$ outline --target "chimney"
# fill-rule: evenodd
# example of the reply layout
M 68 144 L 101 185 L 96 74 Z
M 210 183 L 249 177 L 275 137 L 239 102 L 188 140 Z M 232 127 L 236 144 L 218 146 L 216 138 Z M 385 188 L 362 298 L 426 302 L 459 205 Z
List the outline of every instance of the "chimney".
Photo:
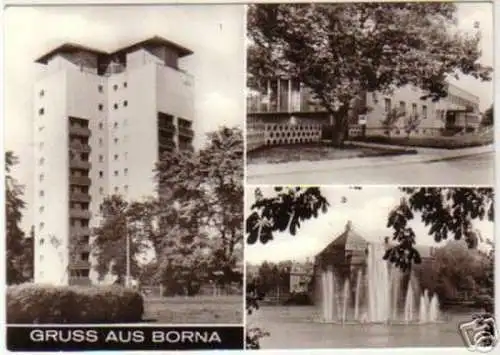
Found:
M 345 230 L 347 232 L 348 232 L 352 230 L 352 223 L 353 222 L 349 221 L 346 223 Z

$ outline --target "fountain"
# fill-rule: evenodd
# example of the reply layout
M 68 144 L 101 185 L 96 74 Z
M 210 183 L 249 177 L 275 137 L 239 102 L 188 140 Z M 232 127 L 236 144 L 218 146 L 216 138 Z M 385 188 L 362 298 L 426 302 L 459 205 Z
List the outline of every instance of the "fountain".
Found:
M 439 319 L 439 302 L 437 294 L 434 294 L 431 300 L 429 307 L 429 318 L 428 318 L 430 322 L 437 322 Z
M 396 267 L 383 260 L 386 248 L 385 244 L 368 244 L 365 273 L 361 268 L 340 272 L 331 267 L 322 272 L 320 279 L 322 293 L 322 321 L 334 323 L 338 322 L 345 323 L 353 322 L 384 323 L 404 323 L 402 324 L 437 322 L 439 318 L 439 302 L 438 297 L 435 293 L 431 298 L 427 289 L 420 294 L 415 291 L 419 288 L 414 286 L 413 277 L 409 277 L 405 294 L 402 287 L 404 279 L 409 276 Z M 417 309 L 418 314 L 414 314 Z
M 342 310 L 342 322 L 348 321 L 347 320 L 347 313 L 349 298 L 350 285 L 349 284 L 349 279 L 346 279 L 344 283 L 343 299 Z

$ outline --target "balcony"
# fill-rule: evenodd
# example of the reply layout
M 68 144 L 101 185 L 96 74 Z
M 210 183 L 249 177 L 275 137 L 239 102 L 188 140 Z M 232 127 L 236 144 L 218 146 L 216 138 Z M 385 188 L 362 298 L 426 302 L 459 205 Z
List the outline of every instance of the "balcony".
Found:
M 74 169 L 89 170 L 90 170 L 91 166 L 91 164 L 90 162 L 79 159 L 70 159 L 70 168 Z
M 81 260 L 82 259 L 79 259 L 75 260 L 71 260 L 70 264 L 70 268 L 75 269 L 88 269 L 90 265 L 89 261 Z
M 91 149 L 89 145 L 80 143 L 70 143 L 70 149 L 76 153 L 90 153 L 91 151 Z
M 90 137 L 91 133 L 90 129 L 88 128 L 74 125 L 70 125 L 69 130 L 69 134 L 72 135 L 82 137 Z
M 170 123 L 161 123 L 158 125 L 158 129 L 161 133 L 162 132 L 166 133 L 170 135 L 175 133 L 176 132 L 176 128 L 174 124 Z
M 172 141 L 160 141 L 159 144 L 160 149 L 164 149 L 169 150 L 175 149 L 176 147 L 175 143 Z
M 181 136 L 189 138 L 193 138 L 194 136 L 194 132 L 191 128 L 183 127 L 179 127 L 179 136 Z
M 80 209 L 76 209 L 74 208 L 69 210 L 70 218 L 86 219 L 90 219 L 91 217 L 91 212 L 88 210 Z
M 76 238 L 79 238 L 85 236 L 89 236 L 91 232 L 89 227 L 75 226 L 71 226 L 70 229 L 70 234 L 72 239 L 75 240 L 79 240 Z
M 87 194 L 79 192 L 70 192 L 70 201 L 74 202 L 78 202 L 89 203 L 91 200 L 91 198 L 89 194 Z
M 191 145 L 179 145 L 179 150 L 181 151 L 185 151 L 194 152 L 194 147 Z
M 91 179 L 87 177 L 81 176 L 70 176 L 69 181 L 70 181 L 70 185 L 85 186 L 90 186 L 91 184 Z

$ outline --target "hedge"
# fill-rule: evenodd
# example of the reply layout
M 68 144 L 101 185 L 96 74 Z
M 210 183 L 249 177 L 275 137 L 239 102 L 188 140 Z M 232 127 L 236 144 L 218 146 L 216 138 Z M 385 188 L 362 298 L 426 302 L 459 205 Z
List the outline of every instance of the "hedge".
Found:
M 13 324 L 55 324 L 66 323 L 75 324 L 98 323 L 130 323 L 142 321 L 144 310 L 144 300 L 139 291 L 118 286 L 58 286 L 34 284 L 20 284 L 22 285 L 9 286 L 7 290 L 7 322 Z
M 457 149 L 482 146 L 492 144 L 493 142 L 493 137 L 488 135 L 466 135 L 462 136 L 457 136 L 447 137 L 443 136 L 435 137 L 412 137 L 408 138 L 402 137 L 373 136 L 357 137 L 352 138 L 353 141 L 357 141 L 370 143 L 389 144 L 413 147 L 422 147 L 448 149 Z

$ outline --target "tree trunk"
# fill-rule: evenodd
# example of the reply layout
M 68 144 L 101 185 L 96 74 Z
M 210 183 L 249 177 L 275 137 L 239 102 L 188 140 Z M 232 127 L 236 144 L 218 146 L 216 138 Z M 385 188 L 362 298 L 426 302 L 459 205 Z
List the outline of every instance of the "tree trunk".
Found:
M 332 146 L 339 148 L 343 148 L 345 139 L 348 139 L 349 131 L 349 116 L 348 118 L 349 107 L 348 105 L 344 105 L 336 112 L 335 117 L 336 117 L 335 122 L 334 128 L 332 134 L 332 140 L 331 142 Z

